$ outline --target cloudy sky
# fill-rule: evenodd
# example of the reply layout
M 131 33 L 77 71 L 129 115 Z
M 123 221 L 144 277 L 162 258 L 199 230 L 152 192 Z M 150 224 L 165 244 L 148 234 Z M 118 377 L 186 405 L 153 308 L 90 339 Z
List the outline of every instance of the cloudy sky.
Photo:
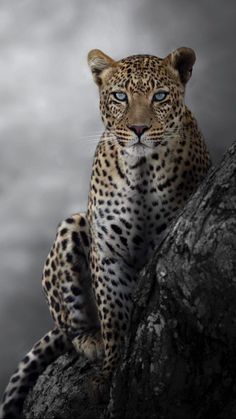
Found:
M 19 360 L 37 339 L 51 327 L 50 316 L 42 294 L 40 280 L 43 263 L 52 242 L 58 222 L 73 212 L 85 210 L 92 158 L 102 125 L 99 118 L 97 88 L 93 83 L 86 61 L 88 50 L 98 48 L 117 59 L 136 53 L 149 53 L 163 57 L 176 48 L 182 46 L 192 47 L 196 51 L 197 59 L 192 78 L 188 86 L 186 101 L 195 114 L 211 151 L 215 163 L 219 162 L 225 150 L 235 138 L 236 89 L 235 84 L 236 65 L 235 50 L 236 26 L 236 4 L 234 0 L 223 1 L 219 0 L 125 0 L 0 0 L 0 215 L 0 325 L 1 335 L 0 358 L 0 392 Z

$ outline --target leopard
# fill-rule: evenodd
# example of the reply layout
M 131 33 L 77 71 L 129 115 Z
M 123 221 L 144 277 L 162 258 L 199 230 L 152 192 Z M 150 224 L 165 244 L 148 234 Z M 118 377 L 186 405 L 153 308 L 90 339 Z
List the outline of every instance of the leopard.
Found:
M 92 362 L 101 362 L 101 369 L 92 379 L 91 393 L 101 395 L 110 384 L 114 372 L 119 364 L 122 349 L 129 332 L 133 307 L 133 295 L 139 272 L 152 256 L 163 234 L 205 177 L 211 164 L 209 152 L 195 118 L 185 103 L 185 92 L 196 58 L 195 52 L 191 48 L 180 47 L 163 58 L 146 54 L 133 55 L 116 61 L 97 48 L 88 53 L 88 63 L 94 80 L 99 90 L 101 117 L 105 128 L 97 145 L 94 158 L 86 213 L 76 213 L 62 221 L 59 226 L 43 270 L 43 288 L 55 326 L 39 340 L 26 355 L 11 378 L 4 394 L 0 418 L 20 417 L 24 400 L 28 391 L 46 367 L 62 354 L 73 349 L 79 354 L 84 355 Z

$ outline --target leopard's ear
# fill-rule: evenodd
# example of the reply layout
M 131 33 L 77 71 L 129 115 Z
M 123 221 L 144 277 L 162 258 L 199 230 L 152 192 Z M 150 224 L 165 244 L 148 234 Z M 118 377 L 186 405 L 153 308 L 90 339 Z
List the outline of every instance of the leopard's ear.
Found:
M 105 80 L 105 76 L 109 73 L 109 70 L 113 70 L 116 65 L 116 61 L 115 61 L 101 51 L 97 49 L 92 49 L 88 54 L 88 63 L 90 68 L 93 75 L 94 80 L 98 86 L 101 86 L 104 80 Z
M 192 73 L 192 69 L 196 59 L 196 57 L 195 52 L 190 48 L 182 47 L 177 49 L 168 55 L 164 60 L 165 62 L 171 66 L 174 70 L 178 72 L 181 82 L 185 85 L 188 81 L 190 78 Z

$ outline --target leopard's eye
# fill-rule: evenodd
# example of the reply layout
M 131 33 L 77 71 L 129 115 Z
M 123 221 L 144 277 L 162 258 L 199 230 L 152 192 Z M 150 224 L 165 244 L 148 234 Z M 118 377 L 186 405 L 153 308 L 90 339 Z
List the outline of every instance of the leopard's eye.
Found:
M 154 93 L 153 100 L 153 101 L 160 102 L 164 100 L 166 98 L 168 94 L 168 92 L 164 91 L 161 91 L 157 92 L 155 95 Z
M 113 92 L 114 97 L 119 101 L 126 102 L 128 101 L 128 99 L 127 95 L 123 92 Z

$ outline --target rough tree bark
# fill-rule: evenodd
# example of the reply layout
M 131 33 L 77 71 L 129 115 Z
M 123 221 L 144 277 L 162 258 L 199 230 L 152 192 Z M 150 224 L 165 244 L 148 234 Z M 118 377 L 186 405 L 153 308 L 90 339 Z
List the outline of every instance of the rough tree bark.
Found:
M 202 419 L 206 418 L 225 419 L 236 419 L 236 413 L 236 160 L 236 141 L 228 151 L 219 167 L 211 170 L 203 183 L 173 224 L 149 264 L 140 273 L 134 300 L 135 305 L 130 333 L 120 367 L 116 373 L 112 383 L 108 405 L 97 405 L 90 402 L 87 383 L 95 368 L 84 359 L 73 354 L 62 357 L 49 367 L 40 378 L 26 400 L 24 412 L 26 418 L 117 418 Z

